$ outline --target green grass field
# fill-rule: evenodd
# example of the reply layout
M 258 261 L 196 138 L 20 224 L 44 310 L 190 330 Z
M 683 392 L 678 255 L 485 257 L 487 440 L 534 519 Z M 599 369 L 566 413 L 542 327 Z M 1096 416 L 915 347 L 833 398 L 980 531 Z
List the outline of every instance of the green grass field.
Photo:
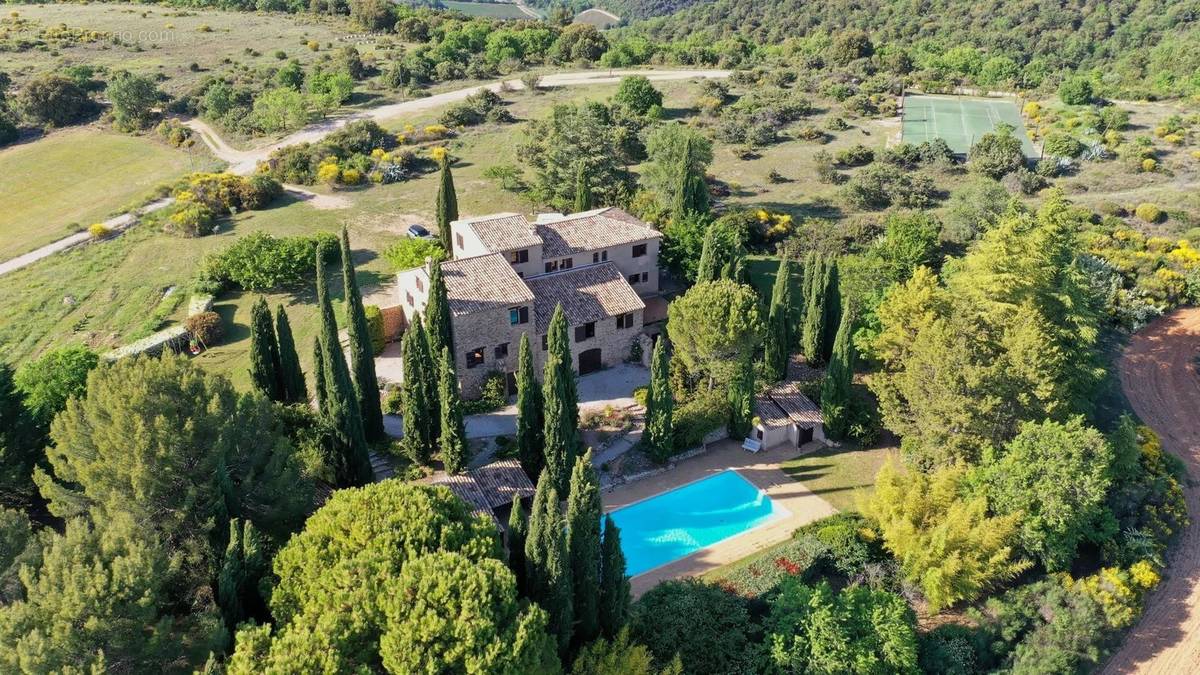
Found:
M 896 450 L 891 447 L 865 449 L 849 448 L 828 448 L 783 463 L 782 468 L 790 477 L 803 483 L 811 491 L 841 511 L 857 511 L 856 501 L 859 494 L 869 495 L 873 488 L 875 475 L 889 454 Z
M 1024 130 L 1024 126 L 1015 103 L 1009 99 L 989 99 L 925 95 L 905 95 L 904 100 L 902 138 L 905 142 L 917 144 L 935 138 L 943 138 L 954 152 L 966 155 L 973 144 L 996 127 L 1000 122 L 1014 126 L 1027 158 L 1036 158 L 1037 153 Z
M 5 195 L 5 208 L 0 211 L 0 259 L 6 260 L 68 235 L 112 215 L 132 201 L 142 198 L 157 184 L 170 181 L 189 171 L 213 166 L 213 161 L 203 148 L 187 151 L 174 149 L 151 138 L 143 138 L 85 127 L 62 130 L 42 139 L 0 150 L 0 194 Z

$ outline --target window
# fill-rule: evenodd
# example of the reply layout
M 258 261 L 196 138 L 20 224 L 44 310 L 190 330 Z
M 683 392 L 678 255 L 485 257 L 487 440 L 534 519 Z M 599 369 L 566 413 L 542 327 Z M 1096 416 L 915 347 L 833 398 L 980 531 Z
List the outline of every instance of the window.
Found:
M 603 251 L 593 253 L 593 263 L 597 263 L 609 260 L 608 259 L 608 254 L 607 249 Z
M 494 358 L 497 360 L 501 360 L 507 358 L 508 354 L 509 346 L 508 342 L 494 347 Z
M 460 249 L 464 248 L 464 241 L 461 233 L 455 234 L 456 247 Z
M 523 306 L 509 308 L 510 318 L 510 325 L 516 325 L 528 323 L 529 318 L 528 311 L 528 307 Z
M 633 285 L 640 283 L 641 275 L 639 274 L 633 274 L 628 276 L 628 282 Z
M 541 351 L 547 351 L 548 347 L 548 335 L 541 335 Z
M 467 368 L 473 368 L 484 363 L 484 348 L 480 347 L 466 353 L 466 364 Z
M 423 283 L 420 277 L 416 277 L 415 282 L 416 287 L 419 291 L 423 291 L 424 290 Z
M 556 271 L 570 269 L 573 267 L 573 258 L 564 258 L 564 259 L 552 261 L 547 261 L 544 266 L 546 274 Z
M 575 342 L 582 342 L 595 336 L 595 323 L 594 321 L 575 327 Z
M 634 313 L 625 313 L 617 316 L 616 319 L 616 326 L 618 330 L 627 329 L 634 327 Z
M 411 307 L 414 306 L 414 301 L 413 296 L 409 293 L 406 292 L 406 300 L 407 304 Z
M 524 250 L 512 251 L 510 254 L 510 262 L 513 264 L 518 264 L 527 263 L 529 259 L 529 255 L 528 250 L 522 249 Z
M 648 281 L 648 272 L 642 272 L 640 278 L 641 282 L 643 282 L 643 283 Z
M 632 246 L 632 257 L 636 258 L 644 256 L 647 254 L 647 245 L 644 243 L 640 244 Z

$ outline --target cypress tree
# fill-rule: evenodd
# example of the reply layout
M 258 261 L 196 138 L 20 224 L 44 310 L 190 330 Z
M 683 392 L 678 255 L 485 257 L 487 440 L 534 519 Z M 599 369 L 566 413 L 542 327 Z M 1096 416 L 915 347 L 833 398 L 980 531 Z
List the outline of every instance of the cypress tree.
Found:
M 234 519 L 229 520 L 229 540 L 222 559 L 217 581 L 217 600 L 227 628 L 232 629 L 248 618 L 262 619 L 267 617 L 266 604 L 259 591 L 260 582 L 269 569 L 264 553 L 262 537 L 249 520 Z
M 832 352 L 821 389 L 821 407 L 825 430 L 831 439 L 840 440 L 846 437 L 849 429 L 853 394 L 852 389 L 853 375 L 856 356 L 852 339 L 854 319 L 849 309 L 843 309 Z
M 678 191 L 675 197 L 672 213 L 674 219 L 678 220 L 689 214 L 707 214 L 710 207 L 707 186 L 702 173 L 697 173 L 694 155 L 694 143 L 690 136 L 685 139 L 685 143 L 678 169 Z
M 576 453 L 578 418 L 577 394 L 566 320 L 560 303 L 554 311 L 548 330 L 548 350 L 543 379 L 544 419 L 543 433 L 545 453 L 545 464 L 556 490 L 561 494 L 567 494 L 569 477 Z
M 441 349 L 439 390 L 440 413 L 440 430 L 439 445 L 444 466 L 447 473 L 456 474 L 463 470 L 470 460 L 468 443 L 466 437 L 459 386 L 451 354 L 448 348 Z
M 842 300 L 840 292 L 840 280 L 837 259 L 831 259 L 827 265 L 822 300 L 823 304 L 821 357 L 827 363 L 832 353 L 837 331 L 840 327 L 842 310 Z
M 402 387 L 402 408 L 404 435 L 403 448 L 413 462 L 422 465 L 427 465 L 435 447 L 434 427 L 438 422 L 437 396 L 434 390 L 437 377 L 428 348 L 428 341 L 418 313 L 402 339 L 402 361 L 404 368 Z
M 605 638 L 612 639 L 620 632 L 627 622 L 631 601 L 631 592 L 630 585 L 626 572 L 626 562 L 620 543 L 620 533 L 611 516 L 607 514 L 604 519 L 604 529 L 601 550 L 601 581 L 599 599 L 599 614 L 601 630 Z
M 820 258 L 814 258 L 812 266 L 812 277 L 806 299 L 801 343 L 802 351 L 811 365 L 821 362 L 821 353 L 824 330 L 824 294 L 825 266 Z
M 252 306 L 250 317 L 250 373 L 253 384 L 256 388 L 273 401 L 284 401 L 285 397 L 283 392 L 279 351 L 270 311 L 265 299 L 259 296 Z
M 325 399 L 323 411 L 325 419 L 329 423 L 333 444 L 334 470 L 336 483 L 340 487 L 365 485 L 373 479 L 368 447 L 363 431 L 361 416 L 350 375 L 339 340 L 331 301 L 328 294 L 324 263 L 318 251 L 316 258 L 316 277 L 318 304 L 320 311 L 320 330 L 321 350 L 323 357 Z
M 314 337 L 313 344 L 313 354 L 314 390 L 318 412 L 323 415 L 327 404 L 328 398 L 324 367 L 325 361 L 324 351 L 319 337 Z
M 575 212 L 581 212 L 591 210 L 593 207 L 594 198 L 585 162 L 580 161 L 577 166 L 575 185 L 575 197 L 574 208 Z
M 565 653 L 570 642 L 573 624 L 572 591 L 565 533 L 565 523 L 561 513 L 557 490 L 553 486 L 553 480 L 548 471 L 544 471 L 539 479 L 533 503 L 526 543 L 526 566 L 527 594 L 529 599 L 541 606 L 549 614 L 549 630 L 556 634 L 560 655 Z
M 360 411 L 364 435 L 368 441 L 378 441 L 385 438 L 379 388 L 375 370 L 373 348 L 360 291 L 358 287 L 349 245 L 347 228 L 343 227 L 341 233 L 341 253 L 347 325 L 356 402 Z
M 600 588 L 600 557 L 601 539 L 600 524 L 602 512 L 598 478 L 593 463 L 591 449 L 577 459 L 572 471 L 567 513 L 568 547 L 573 595 L 572 605 L 576 624 L 574 638 L 576 646 L 587 643 L 595 639 L 600 633 L 598 599 Z
M 728 430 L 731 437 L 738 438 L 743 437 L 749 432 L 753 415 L 754 381 L 755 372 L 752 356 L 748 354 L 740 357 L 737 370 L 729 386 L 730 417 L 728 423 Z
M 710 224 L 706 230 L 704 239 L 702 244 L 701 255 L 697 265 L 697 272 L 696 283 L 702 283 L 716 280 L 720 277 L 721 271 L 716 239 L 716 227 Z
M 790 281 L 790 261 L 786 258 L 781 258 L 777 271 L 768 314 L 767 334 L 764 346 L 764 362 L 768 378 L 773 381 L 780 381 L 786 376 L 788 360 L 791 353 L 791 337 L 790 322 L 791 304 Z
M 431 354 L 440 355 L 443 348 L 448 348 L 453 355 L 455 351 L 452 335 L 451 317 L 443 273 L 440 264 L 434 263 L 430 272 L 429 288 L 430 287 L 425 320 Z
M 510 515 L 508 522 L 506 537 L 508 564 L 516 579 L 517 583 L 518 593 L 523 596 L 527 594 L 526 573 L 526 559 L 525 550 L 529 524 L 521 499 L 518 495 L 513 500 Z
M 275 326 L 280 364 L 280 378 L 283 386 L 284 400 L 290 403 L 308 403 L 308 393 L 304 376 L 297 351 L 289 320 L 283 306 L 277 306 Z
M 436 219 L 439 237 L 443 246 L 449 257 L 453 257 L 453 252 L 451 230 L 451 223 L 458 218 L 458 208 L 455 188 L 450 167 L 450 160 L 447 153 L 440 162 L 441 168 L 440 182 L 435 205 Z
M 650 454 L 655 461 L 664 462 L 671 455 L 673 448 L 673 423 L 674 397 L 670 382 L 670 359 L 665 334 L 656 343 L 652 356 L 650 382 L 647 394 L 647 406 L 645 432 Z
M 517 396 L 516 442 L 518 456 L 525 471 L 531 477 L 539 476 L 545 467 L 543 436 L 543 407 L 542 390 L 534 375 L 534 362 L 528 334 L 522 334 L 519 347 L 518 365 L 516 374 Z

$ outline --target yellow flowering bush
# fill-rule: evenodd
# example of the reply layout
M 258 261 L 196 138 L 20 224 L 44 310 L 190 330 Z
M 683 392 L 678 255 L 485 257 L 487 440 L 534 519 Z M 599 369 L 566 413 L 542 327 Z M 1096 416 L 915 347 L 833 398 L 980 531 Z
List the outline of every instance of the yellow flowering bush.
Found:
M 112 230 L 102 223 L 94 223 L 88 227 L 88 232 L 92 239 L 102 239 L 112 234 Z
M 1068 585 L 1090 596 L 1100 604 L 1110 627 L 1120 629 L 1131 625 L 1140 613 L 1141 602 L 1145 594 L 1159 583 L 1160 575 L 1148 561 L 1139 561 L 1127 569 L 1112 567 L 1104 568 L 1095 574 L 1076 581 L 1067 580 Z
M 437 146 L 430 149 L 429 154 L 431 159 L 436 162 L 440 163 L 447 157 L 447 149 L 442 146 Z

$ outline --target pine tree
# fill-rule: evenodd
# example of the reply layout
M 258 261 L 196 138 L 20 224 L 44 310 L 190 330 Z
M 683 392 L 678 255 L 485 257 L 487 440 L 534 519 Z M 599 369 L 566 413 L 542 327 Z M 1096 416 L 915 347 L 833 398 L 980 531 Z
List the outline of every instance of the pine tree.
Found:
M 526 545 L 526 576 L 528 597 L 548 612 L 550 630 L 556 632 L 560 654 L 564 654 L 570 642 L 573 627 L 572 590 L 565 532 L 566 526 L 561 513 L 557 490 L 553 486 L 553 479 L 547 469 L 539 478 L 532 508 Z
M 430 354 L 440 355 L 443 348 L 448 348 L 452 354 L 455 353 L 452 335 L 451 317 L 443 273 L 440 263 L 434 263 L 430 272 L 429 293 L 425 317 L 427 335 L 430 345 Z
M 576 623 L 574 639 L 576 645 L 588 643 L 597 637 L 600 631 L 598 598 L 600 589 L 600 554 L 601 542 L 600 523 L 602 512 L 598 478 L 593 463 L 591 449 L 577 459 L 572 471 L 570 493 L 567 512 L 568 546 L 573 594 L 573 609 Z
M 768 314 L 767 333 L 764 343 L 764 363 L 767 376 L 771 381 L 780 381 L 786 376 L 788 362 L 791 352 L 791 324 L 790 261 L 786 258 L 781 258 L 777 271 Z
M 280 356 L 270 311 L 265 299 L 260 296 L 252 305 L 250 319 L 250 373 L 252 382 L 255 387 L 273 401 L 285 401 L 281 378 Z
M 279 305 L 276 312 L 275 327 L 280 365 L 280 378 L 283 386 L 284 400 L 290 403 L 308 403 L 308 394 L 305 379 L 301 366 L 289 320 L 283 306 Z
M 574 212 L 580 212 L 587 211 L 593 209 L 594 198 L 585 161 L 580 161 L 577 166 L 575 188 L 575 193 Z
M 821 351 L 822 360 L 828 362 L 832 352 L 834 343 L 841 321 L 842 303 L 838 265 L 836 259 L 831 259 L 828 264 L 826 271 L 823 296 L 822 340 Z
M 324 355 L 324 351 L 319 337 L 314 337 L 313 346 L 314 394 L 318 412 L 323 415 L 328 400 L 327 383 L 326 385 L 324 365 L 326 360 Z
M 601 579 L 599 599 L 599 614 L 601 630 L 606 638 L 611 639 L 621 632 L 627 621 L 631 602 L 631 592 L 629 580 L 626 574 L 626 562 L 620 543 L 620 533 L 611 516 L 607 514 L 604 519 L 604 529 L 601 550 Z
M 523 596 L 527 594 L 525 549 L 529 528 L 529 522 L 520 497 L 516 496 L 513 500 L 507 527 L 506 538 L 508 564 L 517 581 L 518 593 Z
M 319 251 L 316 256 L 316 279 L 318 303 L 320 314 L 320 347 L 323 357 L 325 397 L 323 415 L 330 428 L 333 444 L 333 465 L 336 484 L 340 487 L 365 485 L 373 479 L 368 446 L 363 431 L 361 416 L 354 389 L 339 339 L 331 301 L 328 294 L 324 263 Z
M 470 461 L 469 448 L 466 437 L 459 387 L 452 356 L 448 348 L 443 347 L 440 360 L 439 398 L 440 404 L 440 431 L 439 444 L 443 463 L 446 471 L 451 474 L 456 474 L 463 470 Z
M 517 393 L 516 444 L 518 457 L 527 475 L 532 477 L 539 476 L 545 467 L 545 461 L 543 437 L 543 408 L 542 389 L 535 377 L 534 361 L 528 334 L 523 334 L 520 341 L 516 379 Z
M 825 267 L 822 260 L 814 257 L 811 267 L 812 278 L 809 287 L 808 295 L 805 300 L 805 309 L 801 344 L 802 352 L 811 365 L 821 362 L 822 343 L 824 332 L 824 283 L 826 278 Z
M 567 494 L 569 475 L 576 453 L 578 418 L 577 393 L 566 320 L 561 303 L 554 310 L 548 330 L 548 350 L 543 379 L 545 463 L 553 484 L 560 494 Z
M 828 436 L 835 440 L 841 440 L 848 434 L 853 402 L 852 386 L 855 356 L 853 341 L 854 322 L 851 312 L 844 309 L 841 313 L 841 319 L 821 390 L 821 407 L 825 430 Z
M 673 451 L 674 435 L 673 419 L 674 411 L 674 397 L 670 382 L 670 359 L 665 335 L 660 337 L 655 346 L 652 356 L 650 382 L 647 394 L 647 404 L 645 434 L 651 457 L 657 462 L 665 462 Z
M 347 325 L 356 402 L 360 412 L 364 435 L 368 441 L 379 441 L 385 438 L 378 382 L 375 370 L 373 347 L 353 264 L 347 229 L 343 227 L 341 233 L 341 254 Z
M 438 424 L 439 417 L 435 389 L 437 376 L 428 348 L 428 341 L 418 313 L 402 339 L 402 360 L 404 367 L 402 390 L 402 408 L 404 433 L 403 448 L 412 461 L 421 465 L 427 465 L 435 447 L 434 426 Z M 435 406 L 431 409 L 430 402 Z
M 439 237 L 448 256 L 453 257 L 453 252 L 451 230 L 451 223 L 458 219 L 458 208 L 455 188 L 450 167 L 450 160 L 448 154 L 441 159 L 441 171 L 439 188 L 436 199 L 435 208 Z

